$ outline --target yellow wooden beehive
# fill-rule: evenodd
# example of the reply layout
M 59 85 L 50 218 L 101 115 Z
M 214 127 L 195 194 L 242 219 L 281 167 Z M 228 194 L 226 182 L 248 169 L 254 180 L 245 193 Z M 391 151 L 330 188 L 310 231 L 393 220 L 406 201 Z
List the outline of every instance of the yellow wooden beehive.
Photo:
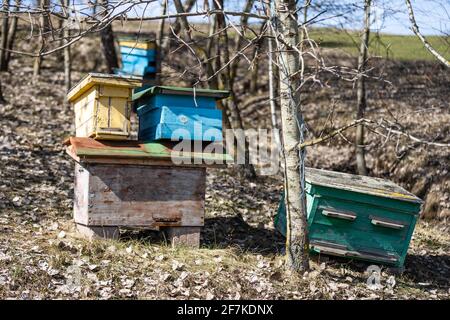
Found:
M 75 124 L 77 137 L 91 137 L 95 139 L 116 140 L 126 140 L 129 136 L 131 128 L 130 124 L 131 104 L 132 89 L 141 86 L 141 79 L 137 77 L 95 73 L 89 73 L 76 85 L 68 92 L 67 97 L 68 101 L 72 104 L 75 110 Z

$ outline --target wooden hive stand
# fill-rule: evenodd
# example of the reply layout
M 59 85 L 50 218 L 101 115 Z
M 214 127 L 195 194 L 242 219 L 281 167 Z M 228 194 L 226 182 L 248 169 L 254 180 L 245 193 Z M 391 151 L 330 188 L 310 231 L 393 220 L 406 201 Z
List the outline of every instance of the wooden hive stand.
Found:
M 80 233 L 89 238 L 103 238 L 118 239 L 120 227 L 165 230 L 172 244 L 199 248 L 201 228 L 204 224 L 206 170 L 207 166 L 220 166 L 228 159 L 226 154 L 184 153 L 173 150 L 175 142 L 155 143 L 157 142 L 141 143 L 137 141 L 99 141 L 89 138 L 70 137 L 66 142 L 67 152 L 75 161 L 74 219 Z M 195 161 L 197 157 L 196 165 L 187 163 L 176 165 L 171 160 Z M 197 163 L 200 156 L 204 160 L 218 160 L 216 164 Z

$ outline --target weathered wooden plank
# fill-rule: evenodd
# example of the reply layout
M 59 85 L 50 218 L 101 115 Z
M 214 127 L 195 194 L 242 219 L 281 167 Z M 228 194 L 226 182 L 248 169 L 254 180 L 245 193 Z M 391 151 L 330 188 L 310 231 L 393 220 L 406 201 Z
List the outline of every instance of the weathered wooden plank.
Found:
M 81 137 L 71 137 L 64 143 L 69 146 L 66 150 L 69 155 L 77 161 L 107 163 L 128 163 L 133 164 L 152 165 L 154 161 L 169 161 L 172 165 L 179 164 L 182 159 L 184 164 L 194 164 L 202 166 L 223 166 L 228 161 L 232 159 L 225 151 L 222 144 L 210 144 L 208 149 L 214 152 L 191 152 L 187 150 L 174 150 L 178 143 L 165 141 L 144 143 L 137 141 L 100 141 L 89 138 Z M 201 144 L 201 150 L 204 150 L 205 146 Z
M 175 226 L 202 226 L 204 222 L 204 203 L 206 168 L 200 168 L 144 166 L 91 164 L 93 165 L 84 165 L 84 171 L 76 175 L 76 193 L 82 194 L 76 196 L 75 222 L 89 226 L 134 226 L 138 227 Z M 86 171 L 89 177 L 86 186 Z M 86 197 L 86 191 L 82 188 L 88 188 L 88 194 Z
M 86 224 L 88 220 L 89 202 L 89 180 L 90 176 L 89 172 L 82 167 L 79 163 L 75 163 L 75 172 L 74 195 L 74 220 L 77 222 Z
M 80 162 L 80 161 L 86 164 L 92 163 L 93 164 L 107 164 L 130 165 L 155 166 L 168 166 L 191 167 L 195 168 L 200 167 L 213 167 L 218 168 L 227 166 L 224 164 L 214 164 L 208 165 L 204 163 L 196 164 L 192 159 L 186 159 L 186 162 L 180 163 L 175 163 L 168 159 L 167 160 L 163 160 L 143 158 L 132 158 L 128 159 L 122 158 L 88 157 L 83 157 L 81 158 L 77 157 L 73 157 L 76 161 Z
M 67 99 L 69 102 L 73 102 L 79 98 L 83 93 L 87 91 L 95 85 L 101 84 L 111 86 L 124 87 L 133 88 L 141 86 L 141 80 L 139 77 L 129 76 L 122 76 L 110 74 L 94 73 L 89 73 L 83 78 L 69 91 L 67 95 Z
M 181 246 L 193 248 L 199 248 L 200 242 L 200 235 L 201 227 L 169 227 L 171 228 L 166 228 L 166 232 L 167 236 L 173 247 Z
M 313 185 L 317 185 L 332 188 L 345 190 L 389 198 L 419 203 L 424 202 L 417 197 L 391 181 L 378 178 L 357 175 L 311 168 L 306 168 L 306 180 Z

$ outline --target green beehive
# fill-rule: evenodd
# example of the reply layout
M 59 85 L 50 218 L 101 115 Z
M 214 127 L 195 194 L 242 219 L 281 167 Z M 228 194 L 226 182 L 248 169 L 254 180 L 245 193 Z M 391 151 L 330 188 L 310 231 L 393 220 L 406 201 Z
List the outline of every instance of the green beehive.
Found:
M 319 253 L 345 257 L 401 267 L 403 266 L 409 245 L 423 201 L 392 182 L 381 179 L 317 169 L 306 168 L 306 189 L 308 224 L 311 251 Z M 278 213 L 275 219 L 275 226 L 284 236 L 286 232 L 286 219 L 284 197 L 280 201 Z

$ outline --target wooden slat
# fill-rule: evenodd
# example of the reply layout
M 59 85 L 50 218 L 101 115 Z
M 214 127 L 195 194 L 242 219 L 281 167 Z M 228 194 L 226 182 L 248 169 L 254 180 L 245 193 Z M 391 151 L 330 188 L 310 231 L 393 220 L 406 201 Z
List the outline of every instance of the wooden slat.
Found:
M 226 167 L 226 164 L 214 164 L 212 165 L 203 163 L 199 164 L 189 163 L 183 163 L 177 164 L 168 159 L 164 160 L 165 159 L 157 160 L 159 159 L 137 158 L 132 158 L 128 159 L 120 158 L 91 157 L 83 157 L 79 158 L 73 157 L 77 162 L 81 162 L 85 164 L 107 164 L 130 165 L 155 166 L 180 167 L 195 167 L 193 168 L 202 167 L 207 167 L 222 168 Z
M 105 163 L 111 163 L 153 165 L 161 162 L 173 165 L 179 165 L 183 166 L 193 164 L 201 166 L 216 167 L 224 166 L 226 161 L 232 159 L 227 153 L 207 153 L 185 152 L 173 151 L 178 142 L 156 142 L 144 143 L 136 141 L 100 141 L 89 138 L 72 137 L 64 142 L 68 147 L 66 151 L 71 157 L 77 161 Z M 173 160 L 187 160 L 183 163 L 173 163 Z
M 89 73 L 83 78 L 72 88 L 70 90 L 67 95 L 67 101 L 71 102 L 75 101 L 94 85 L 98 84 L 102 85 L 122 87 L 133 88 L 141 86 L 142 81 L 139 77 L 129 76 L 123 76 L 107 74 L 95 73 Z
M 89 172 L 76 162 L 75 167 L 75 173 L 74 196 L 74 217 L 75 221 L 79 221 L 81 223 L 85 223 L 88 221 L 89 201 Z

